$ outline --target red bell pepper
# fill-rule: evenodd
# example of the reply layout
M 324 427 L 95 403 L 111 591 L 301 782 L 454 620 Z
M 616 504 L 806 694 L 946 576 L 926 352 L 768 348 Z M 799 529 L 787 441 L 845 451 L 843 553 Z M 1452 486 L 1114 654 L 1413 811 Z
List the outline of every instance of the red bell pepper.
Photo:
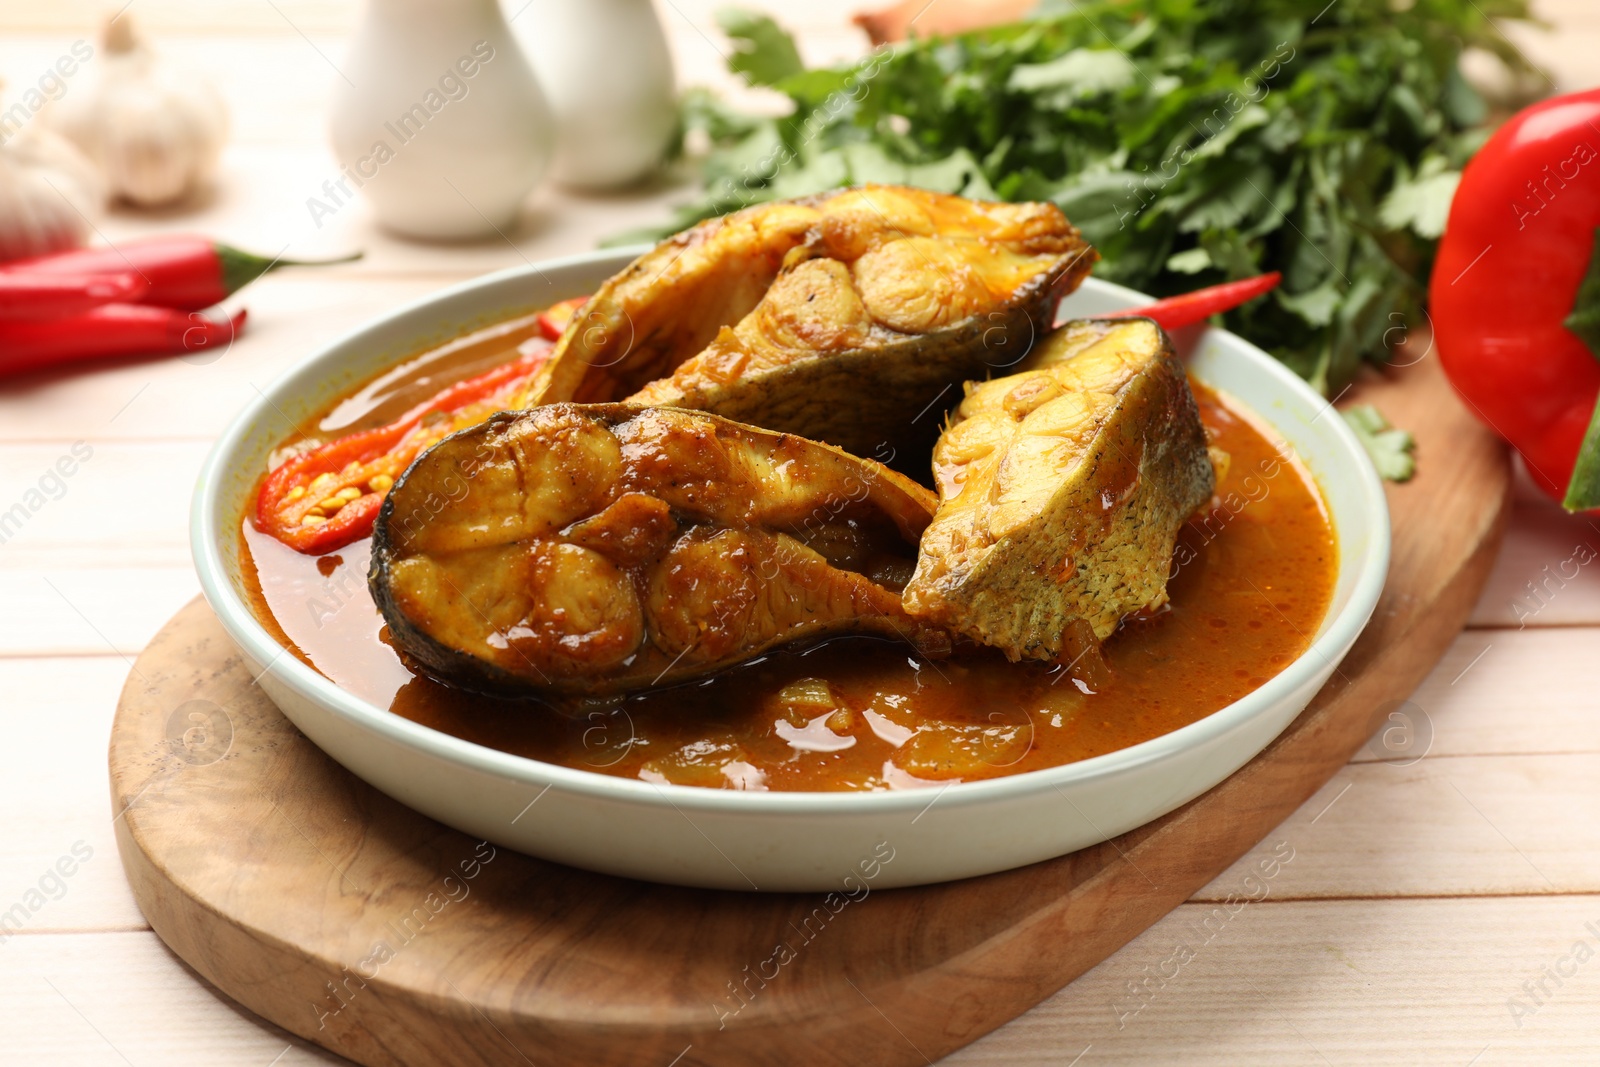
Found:
M 0 273 L 0 321 L 52 319 L 78 315 L 104 304 L 136 302 L 148 289 L 150 284 L 134 272 L 111 274 L 60 274 L 38 275 Z
M 1600 258 L 1595 234 L 1600 224 L 1600 89 L 1546 100 L 1519 113 L 1497 130 L 1462 172 L 1429 283 L 1431 312 L 1441 362 L 1454 387 L 1479 417 L 1519 451 L 1539 488 L 1574 511 L 1600 508 Z
M 1281 282 L 1281 273 L 1276 271 L 1252 277 L 1219 284 L 1160 300 L 1148 305 L 1102 314 L 1099 318 L 1143 317 L 1152 319 L 1164 329 L 1169 331 L 1204 321 L 1214 315 L 1233 309 L 1272 290 Z
M 538 341 L 518 359 L 451 386 L 420 403 L 387 425 L 346 435 L 294 455 L 272 470 L 258 489 L 254 526 L 290 547 L 307 554 L 322 554 L 368 536 L 387 491 L 421 451 L 457 430 L 476 424 L 506 406 L 548 359 L 552 346 Z
M 0 267 L 3 274 L 138 274 L 150 286 L 141 300 L 146 303 L 194 311 L 214 305 L 266 272 L 284 266 L 324 265 L 360 259 L 361 253 L 331 260 L 307 261 L 258 256 L 201 236 L 170 235 L 147 238 L 112 247 L 83 249 L 8 262 Z
M 186 353 L 229 344 L 243 326 L 247 314 L 242 309 L 231 318 L 219 318 L 167 308 L 128 304 L 106 304 L 79 315 L 59 319 L 0 321 L 0 374 L 20 373 L 87 360 Z

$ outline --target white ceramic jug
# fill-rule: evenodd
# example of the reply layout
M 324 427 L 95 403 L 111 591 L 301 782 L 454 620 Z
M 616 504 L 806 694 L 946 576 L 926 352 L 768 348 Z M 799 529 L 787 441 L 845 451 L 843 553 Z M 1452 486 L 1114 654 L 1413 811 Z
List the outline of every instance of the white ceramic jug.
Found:
M 340 67 L 331 121 L 332 143 L 342 169 L 335 189 L 357 188 L 371 203 L 381 223 L 402 234 L 435 239 L 472 238 L 510 230 L 526 197 L 548 170 L 556 129 L 543 93 L 496 0 L 368 0 L 358 32 Z
M 677 119 L 675 74 L 665 35 L 652 0 L 511 0 L 527 7 L 515 16 L 514 29 L 534 63 L 554 113 L 558 130 L 555 176 L 562 184 L 585 189 L 617 188 L 643 178 L 660 164 Z

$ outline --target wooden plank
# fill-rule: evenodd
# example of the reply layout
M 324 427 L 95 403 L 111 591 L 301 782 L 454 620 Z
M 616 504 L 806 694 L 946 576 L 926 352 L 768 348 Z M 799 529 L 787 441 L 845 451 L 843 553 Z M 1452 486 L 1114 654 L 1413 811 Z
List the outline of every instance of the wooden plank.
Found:
M 232 1004 L 199 980 L 149 932 L 21 936 L 0 944 L 0 1000 L 7 1008 L 0 1016 L 0 1043 L 7 1063 L 121 1067 L 161 1064 L 170 1067 L 301 1067 L 348 1064 L 342 1059 L 325 1053 Z
M 120 661 L 127 667 L 171 613 L 198 593 L 198 582 L 190 565 L 176 564 L 164 567 L 135 566 L 122 568 L 61 568 L 36 566 L 0 569 L 0 602 L 7 609 L 0 613 L 0 656 L 104 655 L 109 652 L 129 658 Z
M 1445 896 L 1600 892 L 1600 823 L 1591 818 L 1552 818 L 1550 813 L 1592 810 L 1600 773 L 1600 752 L 1555 755 L 1458 757 L 1433 755 L 1409 766 L 1366 762 L 1346 767 L 1254 849 L 1196 895 L 1195 900 L 1220 900 L 1235 891 L 1242 878 L 1271 857 L 1273 841 L 1287 840 L 1303 855 L 1274 882 L 1273 896 L 1285 898 Z
M 1536 16 L 1546 22 L 1546 26 L 1506 25 L 1504 34 L 1530 61 L 1550 72 L 1558 91 L 1570 92 L 1595 86 L 1598 80 L 1593 58 L 1600 41 L 1600 20 L 1593 5 L 1580 0 L 1535 0 L 1531 5 Z
M 1600 623 L 1600 525 L 1591 517 L 1570 515 L 1532 486 L 1525 473 L 1519 470 L 1515 493 L 1513 518 L 1502 552 L 1469 621 L 1469 626 L 1522 628 Z
M 117 854 L 103 753 L 115 703 L 129 668 L 120 657 L 108 656 L 64 659 L 0 659 L 0 728 L 7 742 L 0 750 L 0 810 L 6 811 L 6 832 L 0 836 L 0 917 L 35 889 L 41 894 L 24 905 L 27 914 L 14 916 L 30 936 L 41 931 L 147 927 L 129 891 Z
M 1224 921 L 1211 905 L 1183 905 L 1112 957 L 1017 1021 L 939 1062 L 944 1067 L 1031 1064 L 1123 1064 L 1182 1063 L 1186 1065 L 1395 1063 L 1482 1067 L 1528 1064 L 1592 1064 L 1600 988 L 1595 959 L 1578 966 L 1569 954 L 1577 941 L 1599 950 L 1600 899 L 1594 896 L 1441 900 L 1277 902 L 1267 899 L 1241 907 Z M 221 998 L 147 933 L 21 936 L 0 947 L 0 1045 L 18 1063 L 163 1064 L 173 1067 L 264 1067 L 274 1065 L 347 1063 L 299 1041 Z M 498 1054 L 497 1039 L 486 1026 L 476 1044 L 487 1058 Z M 1558 965 L 1571 972 L 1558 987 L 1543 971 Z M 1546 984 L 1537 1009 L 1522 985 Z M 1171 962 L 1179 945 L 1193 953 L 1182 965 Z M 698 1064 L 697 1049 L 690 1049 L 678 1064 Z M 891 1015 L 880 1024 L 888 1035 L 900 1022 Z M 530 1062 L 543 1063 L 539 1049 L 526 1049 Z M 498 1062 L 522 1064 L 508 1049 Z
M 1027 1015 L 943 1061 L 951 1067 L 1011 1064 L 1109 1064 L 1181 1063 L 1188 1067 L 1273 1063 L 1316 1067 L 1359 1063 L 1491 1067 L 1532 1064 L 1593 1064 L 1596 1018 L 1600 1010 L 1600 961 L 1577 965 L 1569 954 L 1577 941 L 1600 954 L 1600 899 L 1595 896 L 1272 903 L 1270 894 L 1264 903 L 1246 905 L 1224 920 L 1211 905 L 1183 905 L 1107 961 Z M 1547 991 L 1536 1011 L 1514 1015 L 1508 1000 L 1535 1007 L 1521 984 L 1543 982 Z M 1542 973 L 1563 959 L 1570 974 L 1559 987 Z M 1280 881 L 1312 852 L 1309 844 L 1285 869 Z M 1180 945 L 1193 955 L 1180 964 Z
M 1280 827 L 1282 834 L 1297 826 L 1327 844 L 1318 861 L 1299 867 L 1280 892 L 1305 897 L 1437 895 L 1594 891 L 1600 872 L 1580 842 L 1600 837 L 1590 819 L 1565 816 L 1593 808 L 1595 761 L 1600 749 L 1600 718 L 1595 717 L 1593 674 L 1576 667 L 1591 658 L 1599 632 L 1589 627 L 1518 632 L 1466 631 L 1404 706 L 1374 709 L 1375 736 L 1351 763 Z M 1259 845 L 1195 897 L 1220 898 L 1271 851 Z M 1536 715 L 1519 714 L 1529 701 L 1530 679 L 1538 679 Z
M 165 56 L 215 83 L 229 110 L 228 146 L 268 144 L 283 147 L 320 148 L 327 140 L 325 113 L 332 83 L 337 77 L 325 58 L 293 31 L 283 35 L 190 36 L 160 33 L 157 43 Z M 76 23 L 59 32 L 25 35 L 13 31 L 0 38 L 0 66 L 8 77 L 7 107 L 15 102 L 81 40 L 95 52 L 64 80 L 63 96 L 78 93 L 94 77 L 100 60 L 96 17 Z M 148 213 L 169 227 L 188 214 L 175 208 Z M 143 0 L 131 13 L 148 26 Z M 0 11 L 0 25 L 11 31 L 9 12 Z M 264 2 L 258 9 L 269 18 L 278 18 Z M 53 4 L 31 6 L 40 11 L 56 8 Z M 320 44 L 342 50 L 337 41 Z M 228 5 L 207 4 L 213 9 Z
M 1355 754 L 1356 762 L 1404 759 L 1426 751 L 1429 757 L 1469 755 L 1600 752 L 1600 715 L 1595 714 L 1596 701 L 1593 656 L 1600 643 L 1600 629 L 1585 627 L 1530 629 L 1523 632 L 1471 630 L 1462 633 L 1405 707 L 1374 709 L 1374 740 Z M 1379 730 L 1399 728 L 1401 732 L 1389 734 L 1387 748 Z M 1397 712 L 1409 718 L 1390 720 L 1389 715 Z M 1404 735 L 1411 728 L 1414 740 Z
M 20 569 L 73 562 L 78 566 L 98 564 L 181 565 L 188 557 L 186 532 L 190 497 L 199 467 L 209 447 L 206 442 L 149 442 L 95 439 L 87 435 L 76 440 L 7 445 L 0 471 L 0 574 L 9 579 Z
M 184 229 L 210 234 L 246 249 L 293 259 L 327 258 L 359 250 L 366 254 L 361 262 L 316 271 L 315 276 L 327 280 L 349 277 L 392 277 L 407 274 L 454 280 L 556 256 L 592 251 L 601 241 L 642 225 L 658 225 L 668 218 L 668 203 L 690 199 L 693 189 L 680 171 L 665 175 L 651 185 L 624 196 L 575 193 L 547 184 L 530 194 L 517 225 L 485 240 L 451 243 L 428 243 L 405 240 L 376 225 L 364 200 L 351 198 L 352 185 L 337 189 L 342 174 L 330 152 L 318 141 L 304 146 L 234 145 L 225 151 L 217 194 L 184 215 Z M 173 230 L 172 219 L 118 208 L 101 221 L 100 230 L 112 242 Z M 242 294 L 248 304 L 264 283 L 257 282 Z M 456 195 L 442 185 L 441 195 Z
M 298 36 L 298 32 L 319 35 L 348 33 L 355 25 L 359 6 L 357 0 L 274 0 L 273 4 L 218 3 L 207 0 L 141 0 L 135 15 L 152 32 L 203 36 L 247 33 Z M 30 3 L 26 0 L 4 0 L 0 5 L 0 24 L 17 33 L 44 34 L 77 32 L 96 27 L 109 11 L 94 0 L 53 0 L 48 4 Z

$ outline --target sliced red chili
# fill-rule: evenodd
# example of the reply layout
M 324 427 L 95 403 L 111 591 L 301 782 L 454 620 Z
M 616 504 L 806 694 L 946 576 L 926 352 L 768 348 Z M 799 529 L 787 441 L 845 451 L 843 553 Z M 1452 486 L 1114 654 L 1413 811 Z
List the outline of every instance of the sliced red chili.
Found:
M 346 435 L 294 455 L 272 470 L 258 489 L 254 521 L 257 528 L 298 551 L 309 554 L 325 553 L 369 535 L 383 500 L 391 486 L 421 451 L 454 431 L 477 423 L 505 406 L 549 359 L 550 346 L 542 345 L 518 359 L 444 389 L 386 425 Z
M 1233 309 L 1272 290 L 1281 282 L 1281 272 L 1271 272 L 1253 277 L 1211 286 L 1137 307 L 1104 314 L 1100 318 L 1140 317 L 1149 318 L 1168 331 L 1204 321 L 1214 315 Z
M 576 310 L 589 300 L 588 295 L 556 303 L 538 316 L 537 321 L 543 336 L 552 341 L 557 340 L 566 329 L 574 317 Z

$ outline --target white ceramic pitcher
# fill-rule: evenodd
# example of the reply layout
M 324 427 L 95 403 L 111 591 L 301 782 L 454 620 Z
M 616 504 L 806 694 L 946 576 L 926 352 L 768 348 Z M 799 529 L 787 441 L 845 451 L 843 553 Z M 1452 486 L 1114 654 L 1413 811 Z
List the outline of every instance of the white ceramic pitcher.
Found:
M 627 185 L 648 175 L 661 161 L 677 122 L 675 73 L 667 41 L 653 0 L 510 0 L 515 12 L 513 29 L 533 60 L 559 128 L 554 177 L 564 185 L 585 189 L 607 189 Z
M 333 147 L 342 169 L 335 189 L 360 189 L 383 225 L 405 235 L 437 239 L 462 239 L 510 232 L 526 197 L 546 173 L 552 155 L 556 129 L 545 97 L 496 0 L 367 0 L 357 35 L 339 66 L 331 125 Z

